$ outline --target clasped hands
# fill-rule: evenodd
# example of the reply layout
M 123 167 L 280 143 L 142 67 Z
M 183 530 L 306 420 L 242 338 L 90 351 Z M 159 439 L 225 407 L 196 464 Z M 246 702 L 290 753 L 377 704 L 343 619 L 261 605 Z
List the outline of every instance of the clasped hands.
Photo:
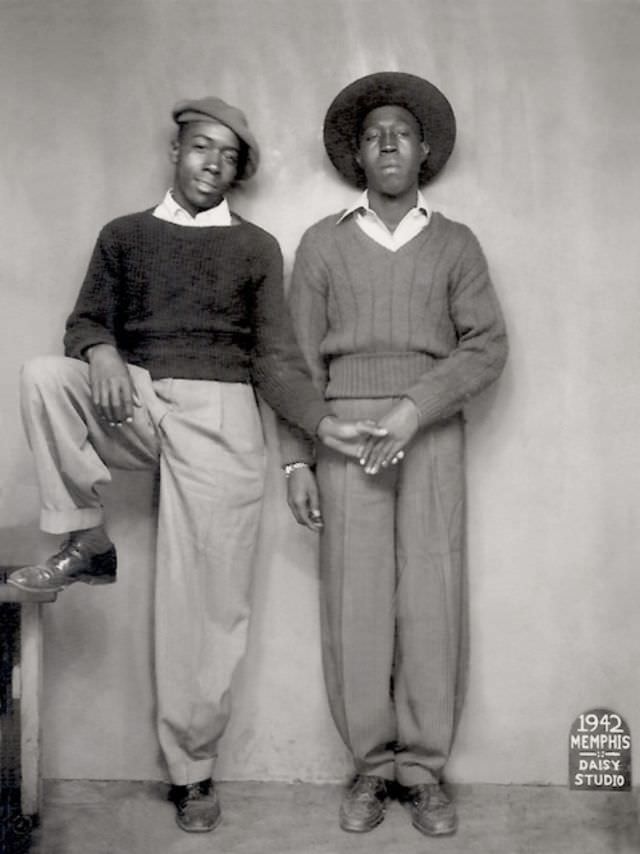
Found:
M 327 446 L 347 456 L 358 459 L 367 474 L 375 475 L 383 468 L 398 463 L 404 456 L 404 449 L 418 430 L 419 420 L 417 406 L 408 398 L 402 398 L 386 415 L 377 422 L 371 420 L 343 421 L 334 416 L 327 416 L 321 420 L 317 431 L 319 439 Z
M 376 475 L 379 471 L 397 463 L 404 457 L 404 450 L 419 428 L 419 417 L 417 407 L 409 398 L 401 398 L 386 415 L 377 422 L 369 420 L 343 421 L 334 416 L 326 416 L 320 423 L 317 431 L 318 437 L 326 446 L 358 461 L 368 475 Z M 302 467 L 292 472 L 287 482 L 287 501 L 296 521 L 311 530 L 318 532 L 323 526 L 319 494 L 314 474 L 308 467 Z

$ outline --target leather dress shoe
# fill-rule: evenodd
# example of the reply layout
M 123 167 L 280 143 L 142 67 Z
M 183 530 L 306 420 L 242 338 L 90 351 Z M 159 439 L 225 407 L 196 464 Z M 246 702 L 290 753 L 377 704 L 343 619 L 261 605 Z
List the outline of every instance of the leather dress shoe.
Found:
M 80 534 L 70 536 L 64 543 L 60 551 L 47 559 L 44 564 L 20 568 L 9 575 L 6 583 L 28 592 L 59 592 L 71 584 L 80 581 L 92 585 L 113 583 L 116 579 L 117 555 L 113 545 L 105 552 L 98 554 L 93 553 L 90 547 Z
M 370 831 L 380 824 L 385 817 L 387 794 L 387 786 L 384 778 L 371 775 L 357 775 L 345 792 L 341 803 L 339 819 L 340 827 L 345 831 L 361 833 Z
M 426 836 L 441 836 L 455 834 L 457 827 L 457 817 L 454 805 L 438 783 L 422 784 L 412 787 L 408 792 L 410 812 L 413 826 Z
M 186 785 L 172 785 L 169 794 L 169 800 L 175 804 L 176 810 L 176 821 L 179 827 L 187 832 L 198 833 L 208 832 L 214 830 L 221 820 L 221 809 L 213 781 L 209 779 Z

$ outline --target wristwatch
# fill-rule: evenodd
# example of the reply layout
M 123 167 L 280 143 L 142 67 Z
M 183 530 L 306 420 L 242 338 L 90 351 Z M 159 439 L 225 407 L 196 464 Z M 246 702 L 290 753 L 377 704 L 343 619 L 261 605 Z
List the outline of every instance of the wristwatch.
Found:
M 282 466 L 285 476 L 288 479 L 293 472 L 301 468 L 311 468 L 311 465 L 309 463 L 302 461 L 294 461 L 286 464 Z

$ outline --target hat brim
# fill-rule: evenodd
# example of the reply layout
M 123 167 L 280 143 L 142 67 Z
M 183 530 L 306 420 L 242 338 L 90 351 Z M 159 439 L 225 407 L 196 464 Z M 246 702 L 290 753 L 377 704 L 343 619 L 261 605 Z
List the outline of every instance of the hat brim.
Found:
M 453 110 L 448 100 L 438 88 L 423 78 L 402 72 L 378 72 L 358 79 L 343 89 L 330 105 L 325 118 L 323 132 L 324 145 L 330 160 L 339 173 L 351 184 L 362 189 L 366 186 L 366 180 L 363 172 L 355 160 L 359 131 L 365 117 L 372 110 L 380 106 L 395 105 L 402 106 L 413 114 L 422 128 L 424 140 L 429 147 L 429 154 L 420 171 L 419 184 L 423 186 L 431 180 L 441 171 L 453 149 L 456 133 L 456 124 Z

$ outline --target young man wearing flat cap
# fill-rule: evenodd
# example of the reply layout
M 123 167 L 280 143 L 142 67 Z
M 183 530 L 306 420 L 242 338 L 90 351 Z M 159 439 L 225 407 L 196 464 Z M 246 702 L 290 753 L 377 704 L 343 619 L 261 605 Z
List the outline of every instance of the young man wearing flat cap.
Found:
M 75 582 L 110 583 L 116 578 L 116 551 L 105 530 L 98 487 L 110 480 L 109 466 L 133 469 L 159 465 L 160 477 L 156 567 L 155 632 L 159 739 L 169 771 L 178 824 L 188 832 L 213 830 L 221 816 L 211 777 L 218 742 L 228 721 L 231 677 L 245 650 L 249 606 L 248 587 L 262 499 L 265 465 L 262 429 L 254 387 L 281 416 L 346 453 L 354 453 L 354 436 L 384 432 L 364 423 L 339 421 L 312 383 L 294 337 L 284 303 L 281 252 L 274 237 L 231 211 L 225 197 L 235 182 L 251 177 L 258 167 L 259 149 L 242 112 L 215 97 L 179 103 L 172 113 L 179 130 L 170 150 L 175 183 L 157 207 L 112 220 L 100 232 L 78 299 L 66 325 L 65 357 L 41 357 L 26 364 L 22 376 L 22 414 L 36 464 L 42 496 L 41 526 L 46 532 L 68 534 L 61 550 L 43 564 L 19 569 L 9 582 L 27 591 L 60 590 Z
M 367 75 L 343 89 L 330 106 L 324 122 L 324 143 L 332 164 L 349 183 L 365 192 L 347 210 L 324 218 L 306 231 L 296 254 L 289 300 L 297 336 L 318 388 L 341 417 L 373 420 L 389 431 L 387 437 L 364 440 L 357 461 L 318 446 L 315 479 L 311 469 L 312 447 L 294 435 L 283 437 L 284 458 L 288 464 L 288 501 L 299 523 L 320 530 L 321 616 L 324 672 L 331 711 L 341 736 L 353 757 L 356 775 L 341 800 L 340 825 L 345 831 L 368 832 L 383 820 L 389 790 L 398 790 L 407 801 L 414 826 L 430 837 L 456 832 L 456 809 L 441 786 L 460 708 L 464 618 L 463 585 L 464 520 L 463 407 L 468 400 L 499 377 L 507 354 L 505 327 L 480 245 L 468 228 L 430 209 L 420 189 L 442 169 L 455 143 L 455 118 L 446 96 L 424 79 L 397 71 Z

